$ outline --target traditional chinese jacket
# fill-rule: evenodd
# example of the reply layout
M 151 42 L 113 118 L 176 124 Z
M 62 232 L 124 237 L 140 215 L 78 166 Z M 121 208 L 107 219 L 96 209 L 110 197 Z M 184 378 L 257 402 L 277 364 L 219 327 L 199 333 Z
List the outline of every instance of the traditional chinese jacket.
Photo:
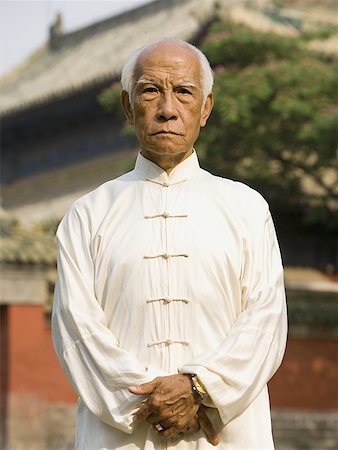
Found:
M 180 373 L 196 373 L 207 389 L 208 397 L 205 401 L 209 417 L 219 432 L 219 450 L 273 449 L 267 383 L 281 363 L 286 341 L 286 309 L 281 258 L 273 224 L 267 204 L 259 194 L 243 184 L 214 176 L 200 168 L 195 151 L 168 174 L 139 153 L 134 170 L 101 186 L 75 202 L 59 226 L 57 234 L 58 252 L 58 273 L 52 320 L 54 345 L 64 370 L 79 397 L 78 406 L 76 448 L 83 450 L 116 449 L 165 449 L 192 450 L 213 448 L 202 430 L 175 440 L 166 440 L 146 422 L 138 423 L 135 414 L 145 397 L 131 394 L 127 387 L 150 381 L 158 376 Z

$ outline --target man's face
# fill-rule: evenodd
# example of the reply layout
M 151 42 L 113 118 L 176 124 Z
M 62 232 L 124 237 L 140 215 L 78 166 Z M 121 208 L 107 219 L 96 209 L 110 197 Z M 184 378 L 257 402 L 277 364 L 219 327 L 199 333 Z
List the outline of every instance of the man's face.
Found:
M 126 92 L 122 101 L 129 123 L 134 125 L 137 137 L 141 146 L 142 154 L 150 159 L 155 159 L 160 156 L 169 157 L 180 155 L 184 157 L 190 154 L 199 134 L 200 127 L 205 125 L 212 108 L 212 95 L 209 95 L 204 105 L 202 104 L 203 98 L 200 64 L 198 58 L 191 49 L 172 43 L 161 43 L 156 47 L 143 53 L 139 58 L 135 74 L 135 83 L 131 97 L 133 102 L 130 106 Z

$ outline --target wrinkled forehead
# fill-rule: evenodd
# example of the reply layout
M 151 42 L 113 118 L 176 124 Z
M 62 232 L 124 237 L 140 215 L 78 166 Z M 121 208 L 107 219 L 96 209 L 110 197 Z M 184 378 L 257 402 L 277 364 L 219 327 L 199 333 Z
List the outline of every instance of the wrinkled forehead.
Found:
M 179 43 L 171 42 L 162 42 L 153 47 L 148 48 L 139 55 L 135 68 L 134 79 L 136 81 L 141 77 L 148 73 L 156 74 L 157 73 L 161 74 L 164 70 L 173 73 L 177 73 L 181 77 L 199 84 L 201 83 L 201 66 L 199 58 L 193 50 Z

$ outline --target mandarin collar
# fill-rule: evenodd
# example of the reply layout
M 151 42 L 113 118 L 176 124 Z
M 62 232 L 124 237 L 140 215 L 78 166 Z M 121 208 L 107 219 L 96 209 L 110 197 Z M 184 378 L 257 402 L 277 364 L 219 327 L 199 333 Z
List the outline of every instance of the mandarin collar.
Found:
M 168 176 L 166 171 L 156 164 L 146 158 L 140 153 L 137 156 L 134 172 L 144 179 L 164 186 L 168 186 L 186 181 L 194 176 L 201 170 L 195 149 L 192 154 L 172 169 Z

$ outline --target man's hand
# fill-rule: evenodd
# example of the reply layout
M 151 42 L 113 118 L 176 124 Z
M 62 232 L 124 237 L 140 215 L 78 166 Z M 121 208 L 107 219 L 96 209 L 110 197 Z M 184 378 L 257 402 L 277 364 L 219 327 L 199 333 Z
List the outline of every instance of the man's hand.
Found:
M 179 438 L 186 434 L 191 434 L 196 432 L 201 428 L 204 432 L 208 440 L 212 445 L 217 446 L 219 443 L 219 439 L 217 434 L 206 413 L 206 408 L 202 404 L 199 408 L 197 415 L 191 418 L 191 419 L 184 428 L 179 429 L 176 427 L 167 428 L 159 433 L 166 438 Z
M 137 416 L 140 421 L 145 420 L 152 424 L 161 423 L 162 427 L 167 428 L 176 427 L 180 429 L 185 427 L 196 414 L 198 410 L 199 404 L 197 404 L 192 391 L 190 379 L 188 375 L 179 374 L 163 377 L 158 377 L 148 383 L 143 384 L 139 386 L 133 386 L 129 388 L 130 392 L 137 395 L 149 394 L 149 398 L 137 412 Z
M 136 395 L 149 395 L 148 399 L 138 411 L 137 416 L 140 421 L 147 420 L 157 430 L 156 425 L 159 424 L 165 429 L 160 431 L 161 435 L 167 438 L 176 438 L 188 433 L 195 433 L 200 427 L 203 431 L 212 445 L 217 445 L 219 442 L 217 435 L 205 411 L 205 407 L 201 405 L 196 400 L 193 394 L 189 377 L 190 376 L 178 374 L 164 377 L 158 377 L 148 383 L 143 384 L 139 386 L 133 386 L 129 387 L 129 391 Z
M 199 430 L 200 426 L 198 420 L 197 413 L 195 416 L 191 417 L 191 418 L 186 424 L 184 427 L 172 426 L 166 426 L 171 422 L 166 422 L 162 421 L 160 425 L 165 425 L 165 427 L 163 431 L 159 431 L 162 437 L 175 439 L 176 438 L 180 438 L 185 434 L 190 434 L 195 432 Z M 158 431 L 155 424 L 153 427 L 156 431 Z

